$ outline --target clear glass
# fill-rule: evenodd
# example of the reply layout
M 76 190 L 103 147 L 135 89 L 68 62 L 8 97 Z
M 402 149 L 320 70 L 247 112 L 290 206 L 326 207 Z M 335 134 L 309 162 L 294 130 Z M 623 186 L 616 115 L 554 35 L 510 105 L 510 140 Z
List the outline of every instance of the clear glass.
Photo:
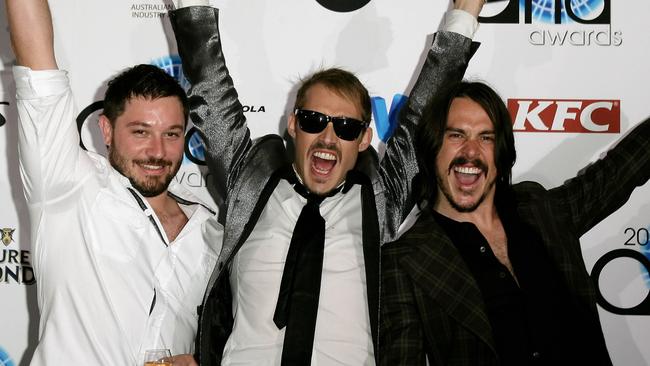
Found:
M 144 366 L 172 366 L 171 353 L 169 349 L 154 349 L 145 351 L 144 360 Z

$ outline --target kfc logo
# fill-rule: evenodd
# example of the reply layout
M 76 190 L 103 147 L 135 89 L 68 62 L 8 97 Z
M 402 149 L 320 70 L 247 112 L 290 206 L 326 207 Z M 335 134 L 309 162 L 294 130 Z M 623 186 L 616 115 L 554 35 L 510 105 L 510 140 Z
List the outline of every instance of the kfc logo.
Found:
M 555 132 L 578 133 L 620 133 L 620 100 L 562 100 L 540 99 L 508 99 L 508 109 L 513 120 L 513 130 L 517 132 Z

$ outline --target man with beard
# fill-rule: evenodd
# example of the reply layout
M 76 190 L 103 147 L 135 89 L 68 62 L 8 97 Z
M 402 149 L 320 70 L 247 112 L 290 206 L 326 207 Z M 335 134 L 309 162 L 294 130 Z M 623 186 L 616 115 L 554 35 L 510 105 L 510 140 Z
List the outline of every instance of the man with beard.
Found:
M 427 357 L 430 365 L 611 365 L 597 313 L 595 291 L 582 259 L 578 238 L 626 202 L 635 187 L 643 185 L 650 177 L 650 120 L 641 123 L 601 159 L 561 186 L 548 190 L 533 181 L 511 185 L 511 171 L 516 155 L 510 116 L 501 98 L 486 84 L 463 82 L 452 87 L 425 108 L 416 146 L 421 165 L 418 204 L 422 210 L 415 226 L 397 241 L 382 247 L 382 293 L 380 342 L 385 349 L 382 365 L 424 365 Z
M 105 108 L 99 122 L 109 153 L 108 159 L 80 148 L 73 99 L 66 71 L 58 70 L 53 50 L 52 24 L 47 2 L 43 0 L 6 0 L 12 41 L 18 64 L 14 69 L 20 127 L 19 132 L 20 169 L 32 225 L 32 250 L 41 316 L 39 340 L 31 365 L 141 365 L 144 350 L 169 347 L 173 353 L 192 353 L 196 330 L 197 307 L 201 302 L 210 271 L 215 264 L 221 241 L 217 236 L 207 244 L 202 238 L 202 224 L 214 213 L 173 180 L 182 162 L 187 111 L 187 98 L 184 91 L 174 79 L 155 66 L 141 65 L 128 69 L 109 82 L 104 101 Z
M 294 156 L 288 157 L 281 137 L 273 134 L 252 141 L 242 108 L 225 64 L 218 27 L 218 11 L 208 6 L 181 8 L 170 14 L 186 76 L 192 85 L 190 92 L 193 122 L 203 133 L 207 147 L 207 162 L 216 183 L 216 189 L 224 200 L 225 228 L 223 250 L 209 284 L 201 316 L 197 345 L 200 364 L 373 365 L 382 349 L 378 344 L 379 290 L 379 247 L 384 240 L 393 239 L 400 224 L 412 206 L 411 181 L 418 168 L 412 139 L 424 105 L 443 85 L 460 80 L 474 49 L 471 39 L 484 0 L 458 0 L 441 31 L 436 34 L 421 73 L 400 116 L 400 125 L 388 144 L 381 165 L 371 144 L 370 98 L 366 89 L 355 76 L 345 70 L 329 69 L 317 72 L 300 83 L 294 105 L 288 116 L 288 132 L 295 146 Z M 467 29 L 466 37 L 454 31 Z

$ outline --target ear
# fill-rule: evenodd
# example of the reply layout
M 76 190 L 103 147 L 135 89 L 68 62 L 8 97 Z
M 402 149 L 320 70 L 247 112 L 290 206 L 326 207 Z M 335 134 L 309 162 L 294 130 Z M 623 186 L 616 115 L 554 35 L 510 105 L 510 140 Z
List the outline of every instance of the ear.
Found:
M 290 136 L 294 139 L 296 138 L 296 121 L 295 114 L 291 113 L 288 118 L 287 125 L 287 130 Z
M 367 149 L 370 145 L 372 138 L 373 135 L 373 131 L 371 127 L 366 128 L 366 129 L 361 137 L 361 140 L 358 147 L 358 151 L 361 152 Z
M 104 140 L 105 145 L 108 146 L 111 144 L 113 135 L 113 127 L 111 123 L 108 119 L 108 118 L 103 115 L 102 114 L 99 118 L 99 126 L 102 132 Z

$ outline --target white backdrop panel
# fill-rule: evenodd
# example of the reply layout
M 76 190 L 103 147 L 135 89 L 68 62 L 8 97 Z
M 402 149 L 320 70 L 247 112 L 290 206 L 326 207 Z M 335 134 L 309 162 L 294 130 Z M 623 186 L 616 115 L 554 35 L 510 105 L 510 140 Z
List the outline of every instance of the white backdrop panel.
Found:
M 523 12 L 513 22 L 483 23 L 475 38 L 483 43 L 468 69 L 467 78 L 488 81 L 506 99 L 583 100 L 617 100 L 620 106 L 620 132 L 602 134 L 555 132 L 516 132 L 518 160 L 514 170 L 514 181 L 536 180 L 548 187 L 559 185 L 601 154 L 641 120 L 650 115 L 649 98 L 650 73 L 646 62 L 650 55 L 650 25 L 646 20 L 650 5 L 646 0 L 572 0 L 582 19 L 595 19 L 609 6 L 612 19 L 604 24 L 582 24 L 571 20 L 556 24 L 546 18 L 543 7 L 553 5 L 553 0 L 512 0 L 487 5 L 481 15 L 491 17 L 500 14 L 510 4 L 531 1 L 535 10 L 531 24 L 526 24 Z M 339 66 L 356 72 L 373 97 L 385 98 L 388 109 L 395 94 L 407 94 L 431 37 L 450 3 L 430 0 L 373 0 L 358 10 L 346 13 L 330 11 L 313 0 L 256 1 L 212 0 L 212 4 L 221 8 L 220 23 L 228 65 L 235 81 L 254 136 L 284 132 L 295 93 L 295 81 L 320 67 Z M 69 70 L 79 112 L 102 98 L 106 80 L 123 68 L 138 63 L 168 62 L 174 65 L 177 50 L 164 8 L 171 6 L 161 0 L 51 0 L 57 57 L 60 67 Z M 27 365 L 37 340 L 38 311 L 34 285 L 22 283 L 29 278 L 29 225 L 18 172 L 14 88 L 9 71 L 14 59 L 9 46 L 5 9 L 0 12 L 0 116 L 0 163 L 0 228 L 14 230 L 8 244 L 0 244 L 0 365 Z M 647 230 L 650 226 L 650 185 L 637 189 L 626 205 L 584 236 L 581 241 L 588 271 L 602 256 L 614 250 L 626 248 L 646 254 Z M 599 308 L 610 354 L 616 365 L 649 365 L 650 314 L 628 315 L 615 314 Z M 616 307 L 631 308 L 645 300 L 650 284 L 647 271 L 634 259 L 621 258 L 612 260 L 603 270 L 599 285 L 606 300 Z M 208 200 L 206 183 L 210 178 L 204 168 L 187 160 L 176 178 Z M 90 149 L 104 151 L 96 131 L 97 111 L 89 116 L 84 126 L 83 141 Z M 379 137 L 375 132 L 374 145 L 379 145 Z

